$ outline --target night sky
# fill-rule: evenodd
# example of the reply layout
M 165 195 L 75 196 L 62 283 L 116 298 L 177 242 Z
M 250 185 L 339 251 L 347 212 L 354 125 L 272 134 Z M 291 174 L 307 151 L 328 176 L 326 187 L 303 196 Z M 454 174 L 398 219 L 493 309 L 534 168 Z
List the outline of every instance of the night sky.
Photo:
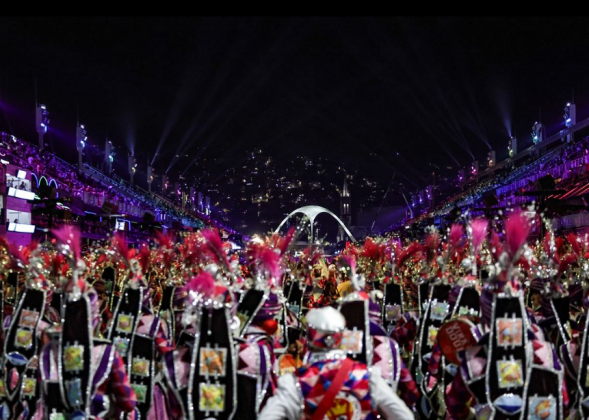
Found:
M 74 161 L 74 133 L 77 116 L 87 126 L 90 142 L 103 147 L 106 135 L 120 148 L 117 158 L 126 164 L 126 148 L 134 149 L 142 171 L 156 153 L 155 170 L 175 175 L 202 157 L 216 158 L 218 166 L 238 164 L 244 151 L 257 147 L 282 157 L 297 153 L 354 162 L 370 175 L 386 183 L 396 171 L 396 180 L 412 188 L 429 185 L 432 171 L 453 176 L 476 157 L 484 161 L 490 147 L 495 148 L 500 161 L 505 155 L 509 132 L 518 136 L 521 149 L 531 143 L 530 130 L 540 111 L 549 135 L 562 127 L 563 105 L 575 96 L 578 120 L 589 116 L 589 26 L 586 19 L 514 18 L 510 19 L 448 18 L 441 19 L 387 18 L 132 18 L 0 19 L 0 129 L 35 143 L 34 116 L 36 78 L 38 101 L 46 104 L 51 114 L 50 147 Z

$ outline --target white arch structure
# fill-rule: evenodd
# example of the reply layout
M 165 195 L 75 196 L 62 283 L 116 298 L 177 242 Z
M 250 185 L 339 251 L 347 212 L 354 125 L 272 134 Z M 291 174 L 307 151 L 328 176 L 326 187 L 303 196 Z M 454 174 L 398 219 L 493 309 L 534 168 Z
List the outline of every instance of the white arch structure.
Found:
M 275 231 L 275 233 L 278 233 L 280 229 L 286 222 L 289 218 L 298 213 L 302 213 L 310 220 L 311 232 L 311 244 L 314 240 L 313 233 L 313 229 L 314 221 L 317 216 L 322 213 L 326 213 L 332 216 L 339 224 L 344 230 L 348 236 L 353 242 L 355 239 L 351 233 L 339 217 L 329 210 L 323 207 L 314 205 L 310 205 L 308 206 L 304 206 L 297 209 L 292 212 L 283 220 Z

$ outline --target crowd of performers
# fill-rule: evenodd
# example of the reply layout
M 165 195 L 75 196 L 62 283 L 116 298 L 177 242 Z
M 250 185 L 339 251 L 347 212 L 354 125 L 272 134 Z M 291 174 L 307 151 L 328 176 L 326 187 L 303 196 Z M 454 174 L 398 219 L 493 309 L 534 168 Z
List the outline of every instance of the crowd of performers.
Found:
M 114 236 L 107 246 L 83 248 L 75 228 L 67 226 L 53 232 L 53 241 L 21 248 L 2 241 L 0 245 L 1 305 L 0 420 L 21 419 L 81 420 L 86 419 L 310 419 L 469 419 L 544 419 L 587 418 L 589 414 L 589 354 L 585 309 L 588 305 L 586 279 L 589 269 L 589 240 L 572 234 L 558 237 L 550 232 L 530 240 L 532 221 L 522 212 L 514 212 L 502 221 L 478 219 L 452 226 L 448 232 L 431 231 L 421 243 L 369 237 L 362 245 L 350 245 L 337 257 L 327 257 L 311 247 L 295 258 L 291 245 L 294 232 L 250 243 L 244 251 L 235 254 L 214 229 L 197 232 L 180 242 L 159 234 L 156 245 L 129 248 L 122 236 Z

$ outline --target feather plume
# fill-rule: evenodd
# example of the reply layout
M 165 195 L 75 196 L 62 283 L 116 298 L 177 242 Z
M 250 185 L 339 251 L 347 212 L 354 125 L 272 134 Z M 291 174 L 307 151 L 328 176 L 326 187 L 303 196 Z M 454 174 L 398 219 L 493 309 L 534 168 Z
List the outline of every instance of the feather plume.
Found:
M 581 248 L 577 235 L 573 233 L 569 233 L 571 234 L 567 235 L 567 240 L 570 244 L 573 251 L 573 252 L 577 258 L 581 255 Z
M 61 269 L 63 266 L 65 261 L 65 257 L 61 254 L 57 253 L 53 258 L 51 262 L 51 272 L 53 276 L 58 277 L 61 273 Z
M 566 243 L 564 238 L 559 236 L 555 239 L 556 255 L 554 255 L 555 260 L 558 262 L 558 260 L 562 259 L 562 258 L 566 252 Z
M 3 236 L 0 235 L 0 247 L 6 249 L 4 250 L 8 250 L 8 246 L 9 246 L 7 239 Z
M 262 270 L 268 273 L 276 280 L 280 280 L 282 273 L 280 262 L 281 256 L 276 252 L 272 249 L 264 246 L 259 256 L 259 265 Z
M 552 232 L 549 230 L 547 230 L 544 236 L 543 243 L 542 243 L 544 251 L 546 255 L 551 256 L 551 243 L 553 236 Z
M 411 258 L 417 254 L 424 251 L 424 247 L 420 244 L 416 242 L 414 242 L 400 252 L 397 261 L 397 267 L 401 267 Z
M 159 231 L 156 231 L 156 238 L 155 238 L 160 247 L 171 249 L 174 248 L 174 239 L 172 235 L 170 234 L 165 234 Z
M 193 235 L 188 236 L 185 240 L 184 246 L 180 249 L 184 265 L 188 267 L 196 265 L 205 259 L 205 252 L 203 248 L 204 245 L 197 235 L 193 234 Z
M 300 258 L 300 261 L 309 266 L 315 265 L 322 257 L 322 253 L 319 251 L 310 247 L 308 247 L 304 249 Z
M 58 229 L 53 230 L 52 232 L 57 241 L 61 242 L 64 245 L 68 245 L 73 255 L 73 258 L 77 261 L 81 256 L 81 247 L 80 234 L 79 230 L 75 227 L 71 225 L 66 225 Z
M 223 247 L 223 243 L 219 234 L 217 230 L 208 229 L 201 232 L 205 240 L 206 247 L 205 247 L 218 264 L 222 265 L 230 272 L 232 272 L 232 268 L 228 261 L 227 256 L 225 252 Z
M 482 218 L 480 219 L 476 219 L 472 221 L 470 225 L 471 231 L 471 236 L 474 254 L 476 255 L 480 249 L 487 235 L 488 223 L 486 219 Z
M 97 266 L 101 264 L 107 260 L 107 255 L 104 253 L 102 253 L 97 259 L 95 263 L 96 267 Z
M 563 272 L 567 270 L 572 266 L 577 263 L 577 259 L 576 255 L 570 254 L 569 254 L 562 259 L 559 264 L 558 271 L 558 275 L 560 276 Z
M 149 248 L 146 244 L 142 244 L 142 245 L 138 254 L 138 259 L 141 267 L 142 273 L 146 273 L 149 269 L 151 261 L 151 253 Z
M 171 269 L 173 262 L 173 254 L 172 250 L 165 248 L 160 248 L 159 253 L 160 251 L 160 259 L 163 263 L 163 265 L 167 270 Z
M 530 265 L 530 261 L 522 255 L 516 263 L 516 265 L 522 267 L 524 270 L 529 271 L 531 267 Z
M 8 252 L 11 257 L 11 263 L 10 268 L 19 268 L 19 265 L 25 268 L 28 264 L 28 260 L 22 250 L 20 250 L 18 246 L 9 242 L 8 247 Z
M 43 259 L 44 265 L 47 269 L 51 269 L 52 263 L 51 255 L 48 253 L 44 253 L 43 255 Z
M 425 249 L 427 262 L 430 263 L 433 261 L 438 250 L 440 243 L 440 238 L 438 232 L 434 232 L 426 236 L 424 245 Z
M 345 255 L 350 255 L 356 258 L 359 254 L 359 252 L 358 248 L 351 243 L 350 242 L 346 242 L 346 246 L 343 252 L 341 252 Z
M 314 265 L 320 261 L 323 256 L 324 255 L 320 252 L 322 251 L 314 250 L 316 251 L 312 254 L 310 262 L 311 265 Z
M 116 233 L 112 238 L 111 245 L 117 256 L 122 259 L 127 266 L 130 264 L 130 255 L 128 246 L 125 239 L 124 235 L 120 233 Z
M 284 255 L 287 251 L 294 237 L 295 232 L 295 228 L 293 225 L 288 231 L 286 235 L 278 240 L 277 247 L 280 251 L 280 255 Z
M 371 238 L 367 238 L 364 244 L 361 255 L 363 257 L 374 262 L 379 261 L 383 259 L 385 255 L 385 244 L 381 245 L 374 242 Z
M 505 250 L 513 259 L 525 243 L 530 232 L 531 227 L 527 218 L 523 212 L 517 212 L 510 215 L 505 222 L 505 233 L 506 237 Z
M 184 290 L 188 292 L 192 291 L 193 292 L 201 294 L 207 297 L 213 297 L 215 288 L 214 277 L 208 272 L 204 271 L 198 275 L 194 277 L 185 285 Z
M 28 264 L 33 253 L 38 247 L 39 243 L 38 241 L 32 241 L 29 245 L 25 246 L 22 251 L 22 254 L 24 258 L 27 263 Z
M 265 244 L 251 243 L 248 247 L 246 253 L 251 270 L 257 274 L 264 277 L 268 276 L 278 281 L 281 279 L 282 273 L 281 256 L 279 253 L 278 249 L 274 249 L 270 244 Z
M 448 240 L 448 245 L 451 252 L 454 253 L 458 251 L 463 245 L 464 227 L 458 224 L 453 224 L 450 229 Z

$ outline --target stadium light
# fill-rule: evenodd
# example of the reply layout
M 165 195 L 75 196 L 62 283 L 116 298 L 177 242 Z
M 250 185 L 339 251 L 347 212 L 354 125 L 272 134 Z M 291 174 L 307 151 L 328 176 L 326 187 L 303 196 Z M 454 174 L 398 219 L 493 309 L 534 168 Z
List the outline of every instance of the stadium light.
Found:
M 83 165 L 83 152 L 86 146 L 87 140 L 87 132 L 83 124 L 79 124 L 76 130 L 76 148 L 78 152 L 78 166 L 80 170 Z
M 46 108 L 45 104 L 41 104 L 37 106 L 36 113 L 36 129 L 39 136 L 39 147 L 42 149 L 44 146 L 44 139 L 43 141 L 44 136 L 47 132 L 49 123 L 50 122 L 49 117 L 49 113 Z

